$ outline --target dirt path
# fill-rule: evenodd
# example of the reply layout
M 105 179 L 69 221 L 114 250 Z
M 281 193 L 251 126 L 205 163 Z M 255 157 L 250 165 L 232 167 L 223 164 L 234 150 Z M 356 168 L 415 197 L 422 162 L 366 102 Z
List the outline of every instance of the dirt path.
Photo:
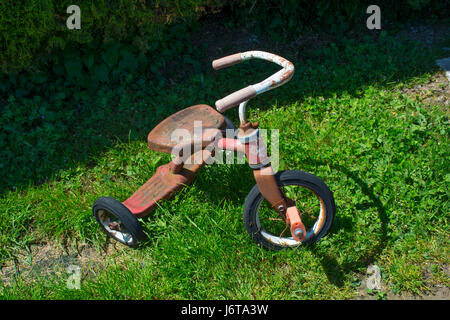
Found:
M 49 243 L 35 244 L 17 254 L 15 258 L 8 261 L 1 267 L 0 274 L 0 278 L 5 286 L 10 286 L 19 275 L 23 280 L 32 282 L 38 278 L 44 278 L 56 276 L 59 278 L 68 278 L 71 272 L 70 267 L 80 268 L 82 280 L 88 277 L 95 277 L 96 272 L 105 267 L 106 258 L 127 249 L 119 244 L 108 241 L 103 247 L 95 248 L 83 243 L 82 244 L 74 243 L 68 246 L 64 246 L 56 243 Z
M 375 300 L 379 299 L 394 300 L 450 300 L 450 288 L 440 284 L 433 284 L 433 279 L 431 268 L 427 267 L 423 274 L 423 276 L 427 283 L 429 288 L 426 293 L 419 295 L 410 293 L 394 294 L 388 285 L 381 280 L 380 283 L 380 291 L 369 294 L 368 285 L 367 281 L 369 277 L 368 275 L 361 275 L 360 278 L 361 283 L 357 295 L 353 298 L 356 300 Z M 448 279 L 450 277 L 450 267 L 446 265 L 441 266 Z
M 416 99 L 416 98 L 421 102 L 426 105 L 433 106 L 439 105 L 442 111 L 448 113 L 450 106 L 450 81 L 446 78 L 444 70 L 440 70 L 433 74 L 429 82 L 424 84 L 417 85 L 410 88 L 405 87 L 400 89 L 401 92 L 410 96 L 411 98 Z

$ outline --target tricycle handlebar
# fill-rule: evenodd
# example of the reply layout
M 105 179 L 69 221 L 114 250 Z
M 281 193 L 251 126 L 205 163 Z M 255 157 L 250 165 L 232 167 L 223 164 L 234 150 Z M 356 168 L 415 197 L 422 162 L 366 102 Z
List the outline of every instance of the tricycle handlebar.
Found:
M 235 92 L 215 102 L 216 107 L 219 112 L 223 112 L 266 91 L 273 89 L 284 84 L 290 80 L 294 73 L 294 65 L 289 61 L 277 55 L 261 51 L 246 51 L 248 52 L 239 53 L 224 57 L 213 61 L 212 65 L 215 70 L 221 69 L 244 61 L 256 58 L 266 60 L 278 64 L 284 68 L 263 81 Z

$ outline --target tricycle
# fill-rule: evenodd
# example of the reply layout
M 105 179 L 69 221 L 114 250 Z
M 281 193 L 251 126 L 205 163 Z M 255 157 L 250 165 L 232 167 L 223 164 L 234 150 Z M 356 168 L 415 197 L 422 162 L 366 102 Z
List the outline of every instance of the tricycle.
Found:
M 294 64 L 278 55 L 261 51 L 248 51 L 224 57 L 213 61 L 212 67 L 217 70 L 251 59 L 262 59 L 278 64 L 283 68 L 263 81 L 232 93 L 215 103 L 216 109 L 204 104 L 195 105 L 181 110 L 170 116 L 157 125 L 148 135 L 148 148 L 157 151 L 172 154 L 172 159 L 169 163 L 159 166 L 153 176 L 133 194 L 123 202 L 110 197 L 102 197 L 96 200 L 93 206 L 93 214 L 103 230 L 114 239 L 130 247 L 135 247 L 147 238 L 138 219 L 149 215 L 163 201 L 167 201 L 182 189 L 192 183 L 200 169 L 211 163 L 210 159 L 216 155 L 218 150 L 244 154 L 252 170 L 256 183 L 245 199 L 243 218 L 245 228 L 253 240 L 264 247 L 276 250 L 295 247 L 308 243 L 314 243 L 326 235 L 332 225 L 335 213 L 335 204 L 332 192 L 322 180 L 313 174 L 298 170 L 274 171 L 257 123 L 252 123 L 247 120 L 245 111 L 249 100 L 267 91 L 278 87 L 288 82 L 294 74 Z M 230 108 L 239 106 L 239 129 L 222 113 Z M 173 139 L 181 134 L 183 139 Z M 199 123 L 202 130 L 198 131 Z

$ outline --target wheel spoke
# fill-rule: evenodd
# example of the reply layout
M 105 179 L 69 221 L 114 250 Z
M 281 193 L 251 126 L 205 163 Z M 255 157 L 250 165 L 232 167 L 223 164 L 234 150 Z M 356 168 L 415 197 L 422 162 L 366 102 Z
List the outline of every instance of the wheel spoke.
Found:
M 279 236 L 279 238 L 282 238 L 282 236 L 287 229 L 288 227 L 287 223 L 286 226 Z
M 309 212 L 309 211 L 315 207 L 316 207 L 320 204 L 315 204 L 313 205 L 301 213 L 301 215 L 305 214 L 305 213 L 309 216 L 315 219 L 317 219 L 317 217 L 316 217 Z
M 297 209 L 306 230 L 306 238 L 302 241 L 296 241 L 295 237 L 291 236 L 290 228 L 290 224 L 286 222 L 286 216 L 282 211 L 281 216 L 275 214 L 279 213 L 259 191 L 258 198 L 254 198 L 256 209 L 252 208 L 248 211 L 244 211 L 244 217 L 253 220 L 245 220 L 247 229 L 257 242 L 268 248 L 296 247 L 307 242 L 315 242 L 324 235 L 323 230 L 328 231 L 327 221 L 333 216 L 334 212 L 328 213 L 328 208 L 324 204 L 324 202 L 317 187 L 317 179 L 314 177 L 302 176 L 302 173 L 288 172 L 277 178 L 278 187 L 282 196 L 286 200 L 286 208 Z M 257 229 L 258 235 L 254 236 Z M 252 193 L 252 197 L 256 196 Z
M 296 198 L 295 202 L 298 203 L 299 203 L 305 199 L 306 196 L 307 198 L 308 194 L 303 194 L 299 200 L 298 197 Z

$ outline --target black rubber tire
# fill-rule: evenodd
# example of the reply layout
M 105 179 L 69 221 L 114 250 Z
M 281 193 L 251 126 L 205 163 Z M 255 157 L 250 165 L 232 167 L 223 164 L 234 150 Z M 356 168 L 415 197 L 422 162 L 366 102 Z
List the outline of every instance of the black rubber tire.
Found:
M 317 234 L 299 244 L 297 247 L 301 247 L 301 244 L 311 244 L 316 242 L 327 234 L 333 222 L 335 213 L 335 203 L 332 193 L 326 184 L 319 178 L 309 173 L 298 170 L 291 170 L 287 171 L 281 171 L 274 175 L 279 186 L 296 185 L 306 187 L 314 192 L 323 200 L 325 210 L 325 220 L 323 226 Z M 292 248 L 292 246 L 284 245 L 280 245 L 272 242 L 265 238 L 261 233 L 261 228 L 257 227 L 258 211 L 260 204 L 264 199 L 256 183 L 247 196 L 245 202 L 243 216 L 245 228 L 254 241 L 266 248 L 276 250 L 280 250 L 286 248 Z
M 140 223 L 136 217 L 136 216 L 131 213 L 128 208 L 119 201 L 113 198 L 109 197 L 101 197 L 94 202 L 93 209 L 93 214 L 95 218 L 100 225 L 103 231 L 110 236 L 115 240 L 121 243 L 130 247 L 137 247 L 139 242 L 146 239 L 145 233 L 144 233 Z M 104 210 L 115 216 L 125 227 L 133 237 L 133 243 L 128 243 L 116 237 L 108 231 L 100 220 L 99 215 L 99 210 Z

